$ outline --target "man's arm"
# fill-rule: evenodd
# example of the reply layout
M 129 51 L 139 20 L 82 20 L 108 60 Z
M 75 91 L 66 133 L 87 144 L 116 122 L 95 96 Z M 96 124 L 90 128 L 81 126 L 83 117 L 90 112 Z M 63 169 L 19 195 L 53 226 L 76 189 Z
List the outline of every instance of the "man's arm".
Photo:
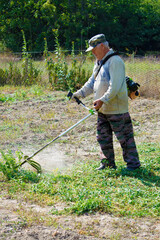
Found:
M 73 94 L 73 97 L 81 98 L 81 97 L 83 98 L 89 95 L 93 92 L 94 82 L 94 76 L 92 73 L 92 75 L 89 79 L 84 85 L 83 87 Z

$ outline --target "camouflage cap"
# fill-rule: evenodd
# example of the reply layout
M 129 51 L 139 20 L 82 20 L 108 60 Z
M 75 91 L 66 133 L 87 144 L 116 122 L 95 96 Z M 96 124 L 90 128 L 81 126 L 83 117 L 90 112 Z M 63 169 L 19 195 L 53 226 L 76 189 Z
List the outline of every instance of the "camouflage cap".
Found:
M 100 34 L 93 36 L 89 41 L 89 46 L 87 50 L 86 51 L 86 52 L 90 51 L 94 48 L 99 44 L 107 41 L 106 40 L 106 39 L 104 34 Z

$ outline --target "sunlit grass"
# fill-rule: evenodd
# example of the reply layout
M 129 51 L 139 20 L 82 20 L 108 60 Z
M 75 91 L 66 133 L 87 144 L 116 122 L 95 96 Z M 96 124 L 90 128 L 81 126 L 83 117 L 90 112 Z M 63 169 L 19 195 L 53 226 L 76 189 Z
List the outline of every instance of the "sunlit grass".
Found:
M 99 212 L 107 213 L 111 213 L 117 216 L 123 216 L 142 217 L 146 216 L 159 217 L 160 215 L 160 144 L 148 144 L 142 143 L 138 147 L 140 158 L 142 164 L 141 168 L 132 172 L 128 172 L 125 168 L 124 163 L 121 158 L 117 158 L 118 170 L 106 169 L 103 171 L 96 171 L 97 163 L 94 159 L 88 158 L 84 163 L 83 158 L 73 166 L 73 168 L 63 173 L 56 171 L 52 174 L 43 174 L 39 182 L 37 183 L 25 183 L 20 180 L 12 180 L 8 183 L 3 183 L 3 187 L 6 185 L 7 193 L 13 197 L 19 193 L 20 191 L 23 196 L 27 196 L 28 201 L 34 202 L 33 196 L 36 195 L 36 202 L 41 205 L 46 204 L 51 205 L 58 202 L 62 203 L 63 209 L 57 210 L 53 207 L 52 214 L 61 214 L 72 213 L 79 214 Z M 43 194 L 45 199 L 45 204 L 43 199 Z
M 134 59 L 131 61 L 125 61 L 126 71 L 126 75 L 128 75 L 132 77 L 134 81 L 139 83 L 141 86 L 139 90 L 141 95 L 146 97 L 148 98 L 152 97 L 159 98 L 160 94 L 160 62 L 153 58 L 152 59 L 146 58 L 144 59 Z
M 35 98 L 40 98 L 44 96 L 45 97 L 49 96 L 49 89 L 47 89 L 38 85 L 34 85 L 29 87 L 19 86 L 11 86 L 7 85 L 5 86 L 1 86 L 0 89 L 0 102 L 11 102 L 27 100 Z
M 126 70 L 126 75 L 127 75 L 133 78 L 133 80 L 137 82 L 141 85 L 140 90 L 141 95 L 147 97 L 152 97 L 159 98 L 160 94 L 160 62 L 155 58 L 151 57 L 135 58 L 129 57 L 124 59 Z M 37 82 L 37 91 L 34 86 L 32 92 L 30 92 L 30 96 L 26 94 L 25 89 L 22 93 L 23 86 L 21 86 L 20 97 L 18 94 L 17 99 L 22 99 L 33 96 L 31 95 L 35 94 L 40 95 L 40 86 L 43 86 L 43 89 L 47 88 L 46 87 L 46 85 L 49 89 L 51 86 L 49 82 L 49 74 L 47 70 L 47 66 L 45 60 L 42 60 L 38 61 L 34 61 L 34 68 L 41 72 Z M 83 66 L 84 71 L 89 73 L 90 76 L 92 73 L 93 68 L 95 60 L 95 58 L 93 57 L 81 56 L 77 56 L 76 60 L 80 65 L 82 69 Z M 0 93 L 0 101 L 4 102 L 5 101 L 12 101 L 14 97 L 9 94 L 5 96 L 1 93 Z M 22 72 L 23 68 L 22 62 L 21 61 L 16 62 L 15 63 L 13 58 L 11 58 L 11 60 L 16 67 Z M 70 56 L 67 56 L 65 60 L 69 69 L 72 65 L 72 61 Z M 1 68 L 4 69 L 8 69 L 9 67 L 9 62 L 4 63 L 2 60 L 2 64 Z M 82 79 L 79 78 L 79 83 L 77 83 L 79 87 L 82 85 Z M 13 91 L 13 87 L 11 86 L 12 91 Z M 53 59 L 55 58 L 52 55 Z M 0 92 L 1 92 L 1 88 L 0 87 Z M 8 63 L 8 67 L 6 67 L 7 65 Z M 7 85 L 6 88 L 8 88 Z M 10 88 L 9 91 L 11 91 Z M 87 78 L 86 81 L 88 80 Z M 84 79 L 83 82 L 84 84 Z

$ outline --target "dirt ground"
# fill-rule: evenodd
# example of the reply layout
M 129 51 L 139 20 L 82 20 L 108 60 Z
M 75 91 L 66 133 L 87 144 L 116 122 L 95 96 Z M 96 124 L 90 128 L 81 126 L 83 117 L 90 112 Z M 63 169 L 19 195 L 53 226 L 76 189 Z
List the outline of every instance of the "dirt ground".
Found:
M 132 239 L 143 240 L 160 240 L 160 218 L 129 218 L 117 217 L 107 214 L 101 214 L 76 216 L 72 215 L 64 216 L 55 216 L 50 213 L 51 207 L 43 207 L 18 200 L 5 197 L 2 191 L 0 199 L 0 239 L 7 240 L 30 240 L 39 239 L 37 240 L 64 239 L 72 240 L 81 239 L 96 240 L 100 239 L 117 240 L 128 240 Z M 50 100 L 45 99 L 41 100 L 30 100 L 8 104 L 0 104 L 0 127 L 0 141 L 1 149 L 5 150 L 10 149 L 14 152 L 20 148 L 26 154 L 31 154 L 57 136 L 89 113 L 80 106 L 77 107 L 76 103 L 69 103 L 64 97 L 60 97 L 54 93 L 54 99 Z M 45 149 L 43 153 L 37 155 L 35 159 L 40 162 L 44 171 L 48 171 L 57 168 L 63 171 L 73 164 L 80 156 L 83 160 L 87 156 L 98 156 L 99 147 L 96 141 L 96 116 L 94 115 L 70 132 L 61 138 L 52 145 Z M 137 145 L 142 142 L 160 142 L 160 100 L 148 99 L 141 98 L 130 102 L 130 112 L 133 122 Z M 28 225 L 20 213 L 22 208 L 26 212 L 31 212 L 38 218 L 42 217 L 51 218 L 54 224 L 50 226 L 46 226 L 43 224 L 34 224 Z M 84 100 L 87 106 L 91 107 L 92 102 L 91 97 Z M 115 150 L 119 148 L 118 142 L 115 139 Z M 56 205 L 55 208 L 61 208 L 61 205 Z
M 0 221 L 0 239 L 8 240 L 12 239 L 17 240 L 21 239 L 26 240 L 48 240 L 55 239 L 59 240 L 63 239 L 74 240 L 80 239 L 82 240 L 86 239 L 91 240 L 106 239 L 111 240 L 123 239 L 128 240 L 132 239 L 145 240 L 143 239 L 152 240 L 159 240 L 160 234 L 160 219 L 152 219 L 146 218 L 140 219 L 124 218 L 120 218 L 105 214 L 86 215 L 80 216 L 51 216 L 54 223 L 54 225 L 48 227 L 39 224 L 37 225 L 32 224 L 31 226 L 27 226 L 26 222 L 15 212 L 23 205 L 23 210 L 24 208 L 28 211 L 33 211 L 40 216 L 44 215 L 50 215 L 49 211 L 50 209 L 49 207 L 43 208 L 35 205 L 31 205 L 24 203 L 17 202 L 16 200 L 2 199 L 0 201 L 0 214 L 1 212 Z

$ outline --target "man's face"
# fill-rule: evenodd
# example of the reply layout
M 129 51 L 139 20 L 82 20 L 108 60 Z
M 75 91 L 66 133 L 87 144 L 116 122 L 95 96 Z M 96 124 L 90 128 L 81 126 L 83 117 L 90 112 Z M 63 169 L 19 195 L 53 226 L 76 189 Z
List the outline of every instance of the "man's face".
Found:
M 97 59 L 97 60 L 101 60 L 105 55 L 106 54 L 106 50 L 107 50 L 103 43 L 98 44 L 95 48 L 92 49 L 93 56 L 94 54 L 95 56 Z

